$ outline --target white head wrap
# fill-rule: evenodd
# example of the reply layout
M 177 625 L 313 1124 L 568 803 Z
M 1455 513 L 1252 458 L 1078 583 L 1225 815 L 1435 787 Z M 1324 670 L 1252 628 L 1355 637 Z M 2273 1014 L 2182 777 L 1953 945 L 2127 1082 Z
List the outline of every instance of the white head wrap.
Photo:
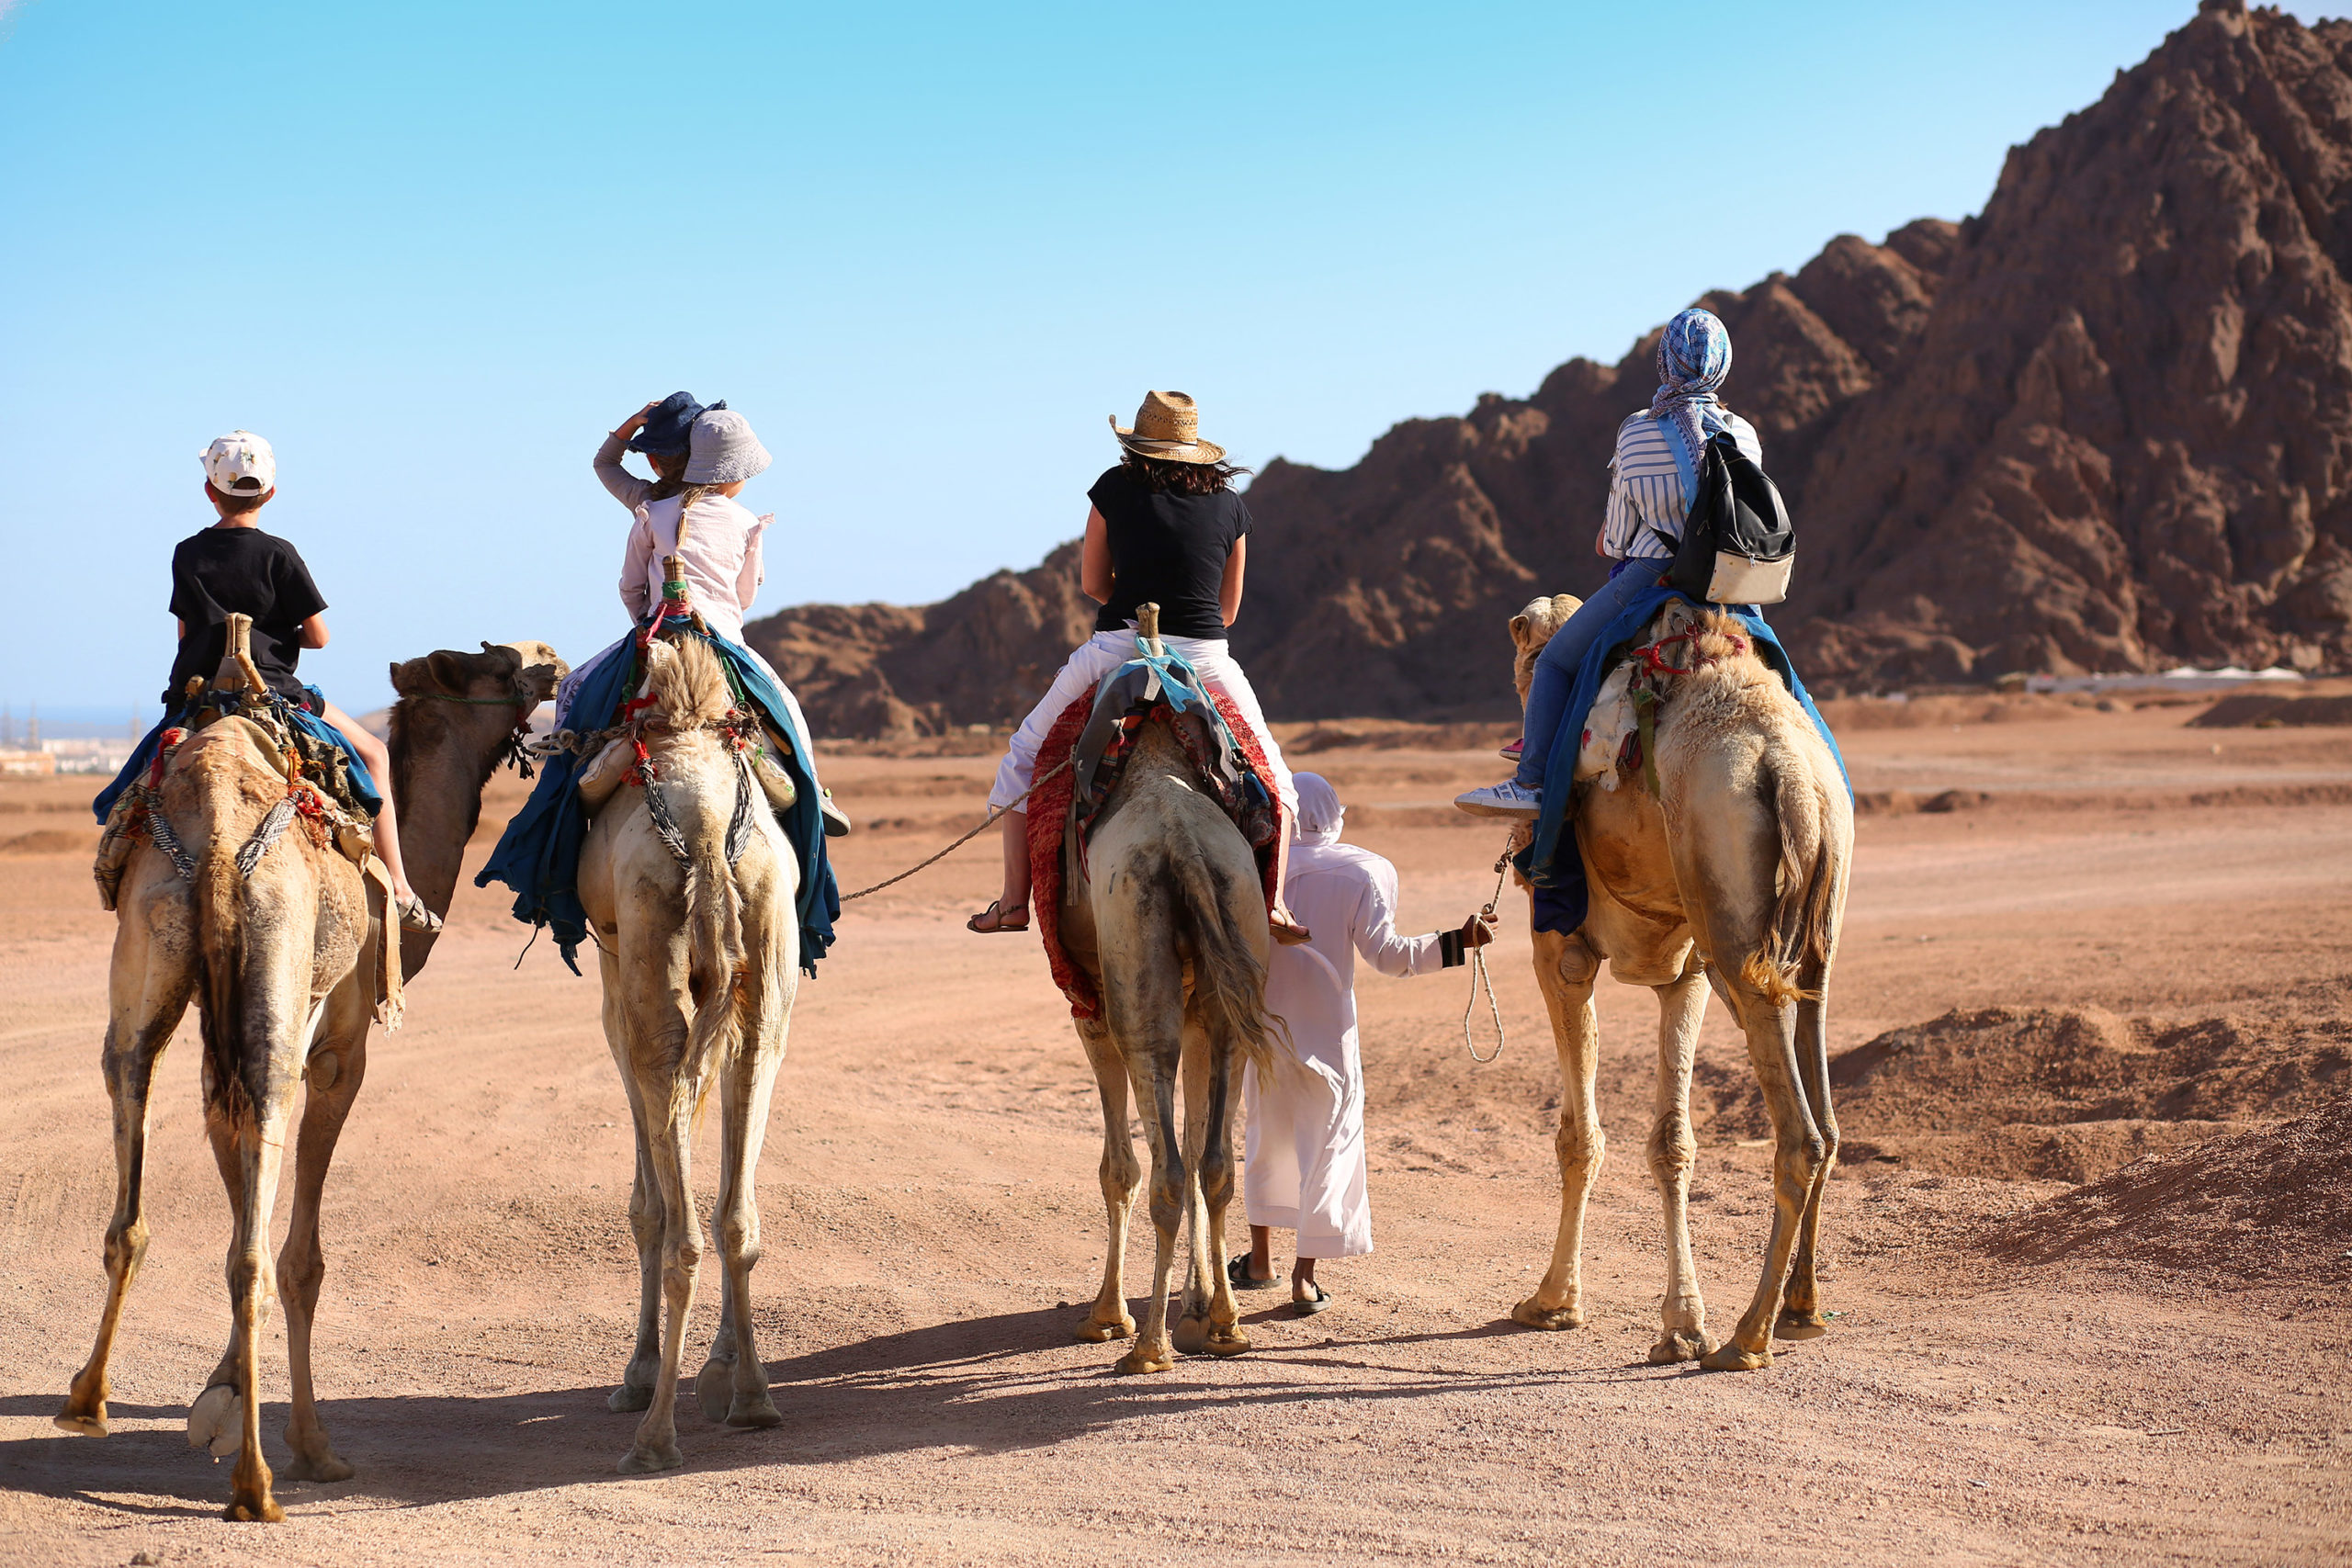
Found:
M 1304 844 L 1329 844 L 1338 842 L 1345 811 L 1329 782 L 1316 773 L 1298 773 L 1294 775 L 1299 800 L 1298 841 Z

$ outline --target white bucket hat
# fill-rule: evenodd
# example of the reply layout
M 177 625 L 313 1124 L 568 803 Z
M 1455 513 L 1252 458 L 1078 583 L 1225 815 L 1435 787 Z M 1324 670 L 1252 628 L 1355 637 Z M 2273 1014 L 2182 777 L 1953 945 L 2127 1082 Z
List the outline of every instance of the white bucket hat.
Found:
M 275 486 L 275 461 L 273 449 L 264 438 L 240 428 L 215 439 L 200 457 L 211 486 L 226 497 L 253 497 L 269 493 Z
M 766 469 L 773 460 L 741 412 L 716 407 L 696 417 L 690 430 L 689 457 L 682 480 L 690 485 L 725 485 L 749 479 Z

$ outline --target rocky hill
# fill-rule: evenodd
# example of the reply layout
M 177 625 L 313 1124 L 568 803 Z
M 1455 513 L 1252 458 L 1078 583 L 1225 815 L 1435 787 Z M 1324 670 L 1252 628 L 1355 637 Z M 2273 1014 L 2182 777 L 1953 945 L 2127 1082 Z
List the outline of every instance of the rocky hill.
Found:
M 1756 423 L 1802 532 L 1798 592 L 1772 615 L 1816 684 L 1832 692 L 2037 671 L 2137 670 L 2190 661 L 2352 668 L 2352 21 L 2305 26 L 2280 13 L 2211 1 L 2090 107 L 2013 150 L 1984 212 L 1960 224 L 1921 220 L 1873 243 L 1842 235 L 1799 271 L 1703 299 L 1730 324 L 1737 353 L 1725 400 Z M 1502 618 L 1535 591 L 1587 591 L 1600 576 L 1591 547 L 1615 426 L 1650 395 L 1655 332 L 1612 367 L 1573 359 L 1524 401 L 1489 395 L 1464 416 L 1400 423 L 1352 468 L 1334 472 L 1275 459 L 1250 486 L 1252 572 L 1236 648 L 1274 716 L 1503 716 Z M 1091 620 L 1069 545 L 1027 573 L 999 573 L 931 607 L 805 606 L 754 623 L 748 632 L 799 690 L 820 731 L 839 735 L 915 733 L 1017 717 Z

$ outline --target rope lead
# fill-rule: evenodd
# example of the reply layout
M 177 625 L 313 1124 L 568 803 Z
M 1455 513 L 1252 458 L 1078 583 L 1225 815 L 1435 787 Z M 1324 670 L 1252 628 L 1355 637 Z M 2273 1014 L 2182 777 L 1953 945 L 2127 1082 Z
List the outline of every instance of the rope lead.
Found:
M 1471 986 L 1462 1021 L 1464 1043 L 1474 1062 L 1486 1066 L 1498 1058 L 1507 1042 L 1507 1032 L 1487 961 L 1487 947 L 1481 946 L 1470 952 Z M 1496 1032 L 1496 1043 L 1492 1052 L 1483 1056 L 1478 1053 L 1473 1030 L 1475 1008 L 1483 987 Z M 1491 925 L 1497 916 L 1497 908 L 1510 862 L 1510 840 L 1495 863 L 1497 886 L 1479 914 L 1480 923 Z

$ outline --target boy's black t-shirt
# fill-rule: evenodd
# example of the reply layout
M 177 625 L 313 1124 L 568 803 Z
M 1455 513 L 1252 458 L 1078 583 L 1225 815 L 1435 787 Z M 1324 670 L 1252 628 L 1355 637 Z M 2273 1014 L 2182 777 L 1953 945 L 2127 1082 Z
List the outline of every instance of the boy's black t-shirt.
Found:
M 290 542 L 255 528 L 209 527 L 180 542 L 173 557 L 171 613 L 186 624 L 163 702 L 167 714 L 177 709 L 191 676 L 214 677 L 226 649 L 226 617 L 239 612 L 252 616 L 251 654 L 266 684 L 285 696 L 300 698 L 302 685 L 296 673 L 301 622 L 327 607 L 298 551 Z
M 1134 470 L 1123 464 L 1103 474 L 1087 493 L 1102 517 L 1115 578 L 1113 595 L 1098 614 L 1097 631 L 1116 631 L 1136 618 L 1138 604 L 1154 601 L 1160 606 L 1159 629 L 1167 635 L 1223 640 L 1227 635 L 1221 610 L 1222 576 L 1235 543 L 1249 532 L 1252 520 L 1239 495 L 1227 489 L 1205 496 L 1152 491 Z

